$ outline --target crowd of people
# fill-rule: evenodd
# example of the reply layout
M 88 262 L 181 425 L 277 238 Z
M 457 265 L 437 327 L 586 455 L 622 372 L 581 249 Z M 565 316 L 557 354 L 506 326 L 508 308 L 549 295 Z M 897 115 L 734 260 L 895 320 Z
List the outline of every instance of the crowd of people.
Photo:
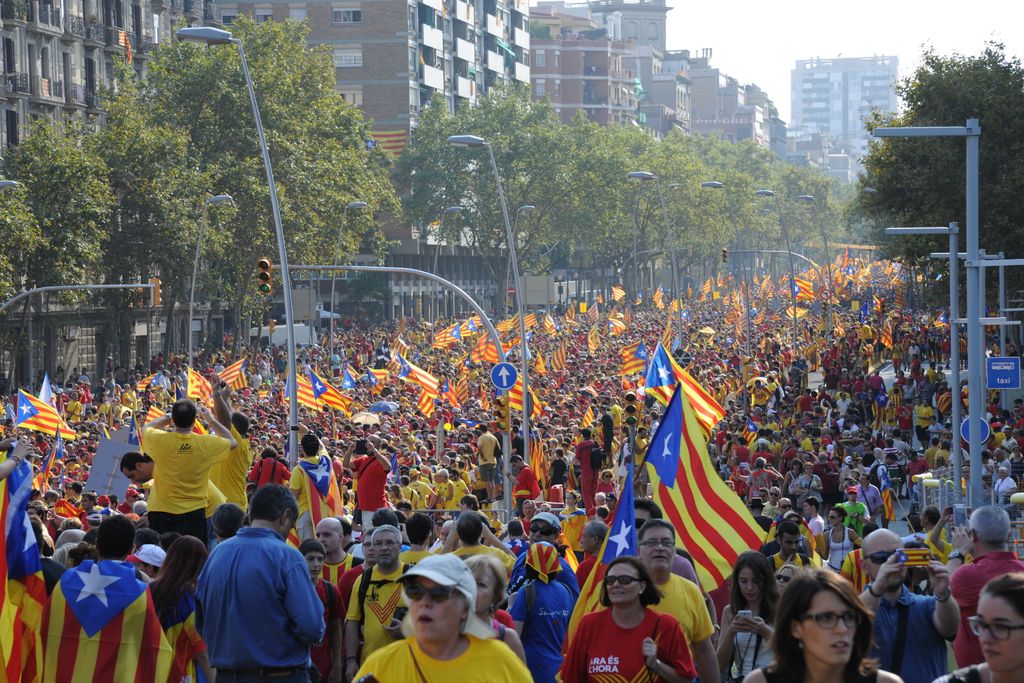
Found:
M 35 620 L 9 561 L 0 628 L 8 679 L 32 681 L 414 681 L 802 681 L 1018 681 L 1024 664 L 1024 566 L 1014 553 L 1011 496 L 1024 473 L 1024 404 L 988 406 L 993 430 L 981 474 L 992 497 L 956 526 L 952 509 L 925 498 L 915 475 L 952 478 L 950 405 L 966 393 L 947 382 L 948 329 L 894 305 L 842 306 L 827 321 L 815 310 L 800 318 L 796 348 L 785 311 L 757 313 L 749 337 L 726 281 L 720 292 L 667 306 L 660 297 L 633 307 L 614 300 L 531 315 L 530 433 L 489 382 L 496 355 L 474 319 L 427 325 L 414 319 L 370 327 L 343 320 L 333 342 L 299 349 L 301 416 L 290 453 L 285 348 L 205 350 L 194 358 L 154 356 L 147 367 L 56 368 L 45 394 L 75 439 L 16 429 L 18 398 L 4 398 L 9 419 L 0 476 L 6 482 L 7 557 L 30 547 L 45 585 Z M 707 463 L 744 503 L 764 538 L 737 558 L 722 585 L 702 583 L 701 565 L 657 501 L 646 455 L 666 407 L 644 387 L 645 361 L 664 349 L 722 406 L 724 416 L 706 439 Z M 127 485 L 89 477 L 99 442 L 124 437 L 133 445 L 117 463 Z M 619 518 L 635 519 L 636 551 L 607 562 L 601 554 Z M 587 614 L 574 614 L 595 577 L 599 605 Z M 518 326 L 499 325 L 508 352 L 516 354 Z M 683 316 L 683 339 L 675 336 L 676 316 Z M 879 371 L 890 363 L 895 376 L 887 382 Z

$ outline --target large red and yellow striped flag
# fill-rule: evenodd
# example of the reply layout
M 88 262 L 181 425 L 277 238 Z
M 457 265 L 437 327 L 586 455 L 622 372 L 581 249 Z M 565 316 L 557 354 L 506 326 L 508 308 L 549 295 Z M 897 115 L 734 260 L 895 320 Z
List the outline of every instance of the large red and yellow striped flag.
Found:
M 235 390 L 239 390 L 247 387 L 247 382 L 244 370 L 246 369 L 248 363 L 248 359 L 242 359 L 224 368 L 219 374 L 219 379 Z
M 310 380 L 308 376 L 299 375 L 296 379 L 298 387 L 297 396 L 297 400 L 300 405 L 319 411 L 322 408 L 317 400 Z M 286 386 L 285 397 L 290 389 Z
M 647 464 L 655 490 L 655 499 L 667 520 L 677 530 L 677 544 L 688 551 L 692 557 L 702 586 L 708 591 L 718 587 L 728 578 L 739 555 L 743 552 L 760 547 L 763 533 L 735 491 L 729 488 L 714 469 L 707 454 L 707 445 L 691 403 L 684 391 L 677 388 L 649 445 Z
M 592 404 L 588 404 L 586 411 L 582 414 L 580 428 L 585 429 L 589 427 L 594 423 L 595 419 L 595 413 Z
M 455 384 L 454 393 L 457 405 L 465 404 L 469 399 L 469 394 L 468 379 L 467 375 L 463 373 L 459 377 Z
M 567 308 L 564 317 L 565 321 L 571 325 L 575 319 L 576 311 L 576 304 L 570 304 Z
M 663 289 L 660 284 L 652 296 L 652 299 L 658 309 L 663 309 L 665 305 L 664 302 L 664 293 Z
M 613 300 L 617 302 L 623 300 L 625 297 L 625 288 L 621 285 L 612 285 L 611 290 L 611 295 Z
M 59 433 L 64 439 L 75 439 L 77 434 L 58 414 L 52 405 L 22 390 L 18 390 L 16 426 L 54 436 Z
M 187 372 L 187 382 L 188 386 L 186 395 L 190 398 L 194 399 L 201 403 L 207 403 L 212 397 L 213 392 L 212 387 L 209 381 L 199 373 L 195 372 L 190 366 Z
M 891 320 L 887 320 L 883 325 L 880 337 L 881 344 L 888 348 L 892 348 L 893 344 L 893 326 Z
M 588 349 L 591 354 L 595 354 L 599 348 L 600 342 L 600 333 L 597 325 L 593 325 L 588 334 L 587 339 Z
M 553 335 L 557 333 L 558 329 L 556 324 L 554 320 L 550 314 L 546 314 L 544 318 L 543 323 L 544 329 L 547 334 Z
M 435 396 L 422 387 L 417 402 L 417 407 L 424 416 L 428 418 L 433 415 L 435 408 Z
M 711 431 L 724 417 L 726 412 L 723 406 L 701 385 L 685 370 L 676 366 L 675 371 L 677 379 L 683 388 L 689 401 L 697 420 L 706 439 L 710 436 Z
M 66 571 L 55 588 L 43 616 L 43 681 L 60 681 L 70 683 L 90 683 L 101 680 L 143 683 L 163 683 L 168 680 L 172 659 L 172 651 L 165 637 L 146 584 L 135 578 L 135 569 L 130 564 L 108 560 L 97 563 L 87 560 L 77 567 Z
M 567 341 L 563 340 L 559 347 L 553 352 L 551 362 L 551 368 L 557 372 L 563 370 L 567 364 L 568 346 Z
M 522 411 L 524 407 L 523 402 L 523 394 L 522 377 L 520 374 L 516 383 L 508 392 L 509 401 L 510 407 L 514 410 Z M 543 405 L 538 398 L 531 387 L 529 390 L 531 401 L 531 407 L 530 414 L 531 418 L 539 417 L 542 413 L 543 409 Z

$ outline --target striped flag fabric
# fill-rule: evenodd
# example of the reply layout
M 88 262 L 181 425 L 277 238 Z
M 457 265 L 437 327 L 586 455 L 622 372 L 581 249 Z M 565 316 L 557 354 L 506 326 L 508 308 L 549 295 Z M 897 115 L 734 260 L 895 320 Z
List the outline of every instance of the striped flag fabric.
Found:
M 708 591 L 720 586 L 730 574 L 739 554 L 748 550 L 760 548 L 763 532 L 735 492 L 729 488 L 713 468 L 707 453 L 706 440 L 703 436 L 694 411 L 684 391 L 677 389 L 669 402 L 658 428 L 649 444 L 647 461 L 655 491 L 655 499 L 665 516 L 677 531 L 677 542 L 691 554 L 702 586 Z
M 543 323 L 544 329 L 547 334 L 553 335 L 558 332 L 558 328 L 554 320 L 550 314 L 546 314 L 544 318 Z
M 409 349 L 408 344 L 399 336 L 395 338 L 394 348 L 397 353 L 404 355 L 408 353 Z M 406 319 L 403 318 L 403 324 Z
M 611 295 L 613 300 L 617 302 L 623 300 L 626 295 L 623 285 L 612 285 L 611 290 Z
M 711 430 L 725 417 L 726 411 L 715 398 L 684 369 L 678 369 L 676 376 L 683 388 L 693 410 L 698 423 L 706 439 L 710 438 Z
M 39 474 L 34 478 L 33 487 L 38 490 L 44 492 L 49 488 L 50 475 L 54 462 L 60 462 L 63 468 L 63 461 L 65 456 L 62 436 L 58 433 L 53 447 L 47 455 L 45 459 Z
M 601 589 L 608 564 L 622 556 L 637 556 L 636 524 L 634 507 L 633 466 L 628 464 L 620 500 L 616 507 L 614 517 L 609 520 L 609 527 L 597 556 L 598 560 L 580 590 L 579 596 L 570 618 L 565 643 L 571 642 L 579 623 L 585 615 L 601 609 L 600 602 Z
M 601 296 L 599 293 L 598 303 L 596 303 L 588 309 L 587 313 L 589 318 L 591 322 L 596 323 L 599 321 L 600 317 L 599 304 L 603 302 L 601 300 Z
M 54 506 L 54 511 L 58 516 L 66 518 L 78 518 L 82 515 L 83 511 L 72 503 L 66 499 L 59 499 Z
M 43 680 L 82 683 L 104 680 L 143 683 L 162 683 L 168 679 L 173 655 L 154 607 L 152 596 L 145 583 L 135 578 L 135 567 L 126 562 L 87 560 L 77 567 L 69 569 L 62 575 L 43 614 Z
M 448 348 L 457 344 L 462 340 L 461 327 L 457 322 L 444 329 L 437 332 L 434 337 L 432 348 L 441 349 Z
M 538 353 L 534 365 L 534 372 L 539 376 L 543 376 L 547 374 L 547 370 L 545 362 L 542 354 Z
M 426 391 L 436 398 L 440 393 L 440 384 L 438 378 L 407 360 L 402 354 L 395 354 L 400 367 L 398 377 L 405 381 L 417 384 Z
M 247 382 L 245 373 L 248 363 L 248 359 L 242 359 L 227 366 L 218 375 L 221 381 L 228 385 L 232 389 L 236 391 L 247 387 Z
M 136 385 L 136 390 L 139 392 L 144 392 L 148 390 L 152 383 L 159 373 L 154 373 L 139 381 Z
M 594 423 L 595 419 L 595 413 L 592 404 L 588 404 L 587 408 L 583 415 L 582 415 L 580 427 L 583 429 L 590 427 Z
M 351 417 L 351 408 L 352 399 L 343 395 L 338 389 L 326 382 L 318 375 L 314 371 L 310 370 L 310 375 L 309 379 L 311 388 L 315 399 L 321 401 L 327 406 L 341 411 Z
M 883 325 L 880 337 L 881 344 L 888 348 L 893 348 L 893 328 L 891 320 L 887 320 Z
M 462 323 L 460 326 L 460 332 L 463 337 L 479 333 L 482 323 L 479 315 L 473 315 Z
M 653 396 L 660 402 L 664 404 L 669 403 L 678 382 L 676 373 L 682 371 L 668 353 L 663 345 L 659 343 L 651 357 L 645 377 L 645 392 Z
M 468 377 L 463 373 L 458 379 L 455 384 L 454 392 L 455 392 L 456 405 L 460 405 L 468 402 L 469 396 Z
M 54 436 L 58 434 L 65 439 L 76 439 L 76 433 L 57 413 L 54 407 L 23 390 L 19 390 L 17 404 L 17 415 L 16 426 Z
M 417 400 L 417 407 L 424 416 L 428 418 L 433 415 L 435 408 L 435 395 L 430 394 L 426 389 L 421 388 L 419 396 Z
M 620 351 L 620 355 L 622 362 L 621 375 L 629 375 L 642 372 L 645 367 L 648 360 L 649 356 L 642 342 L 635 342 L 624 347 Z
M 207 403 L 212 397 L 213 392 L 212 387 L 209 381 L 199 373 L 189 367 L 187 373 L 187 397 L 195 400 L 201 403 Z
M 791 285 L 797 301 L 811 301 L 815 300 L 814 286 L 812 282 L 806 279 L 797 277 L 791 280 Z
M 333 474 L 332 461 L 330 456 L 321 450 L 315 463 L 305 458 L 299 460 L 299 465 L 305 475 L 308 488 L 311 515 L 314 528 L 326 517 L 343 514 L 343 501 L 336 478 Z
M 317 400 L 310 379 L 302 375 L 297 375 L 296 380 L 298 386 L 297 395 L 297 400 L 299 404 L 317 411 L 321 410 L 321 406 Z M 284 395 L 286 398 L 290 398 L 290 394 L 291 388 L 290 383 L 286 383 Z
M 564 317 L 565 321 L 570 325 L 574 322 L 576 313 L 576 308 L 575 304 L 572 304 L 567 307 Z
M 564 369 L 567 363 L 568 347 L 567 341 L 563 340 L 559 347 L 552 353 L 551 366 L 552 370 L 558 372 Z
M 520 374 L 515 384 L 508 392 L 510 407 L 514 410 L 522 411 L 524 409 L 523 398 L 523 392 L 522 377 Z M 530 417 L 535 418 L 542 414 L 543 405 L 538 398 L 531 387 L 529 390 L 531 407 L 530 412 Z
M 876 470 L 880 485 L 879 488 L 883 503 L 884 513 L 889 521 L 895 520 L 894 502 L 895 492 L 892 486 L 888 470 L 884 465 L 880 465 Z
M 453 407 L 459 407 L 460 403 L 455 390 L 446 377 L 441 388 L 442 397 Z
M 758 435 L 758 428 L 751 418 L 747 417 L 745 422 L 744 433 L 743 435 L 746 441 L 746 445 L 751 446 L 756 442 Z
M 532 330 L 538 323 L 537 313 L 532 312 L 524 316 L 524 325 L 527 330 Z
M 626 332 L 627 327 L 624 321 L 617 318 L 609 317 L 607 322 L 609 335 L 612 336 L 619 336 Z
M 196 610 L 196 601 L 193 593 L 185 591 L 176 610 L 168 617 L 161 620 L 167 641 L 173 652 L 173 659 L 168 681 L 197 681 L 197 676 L 194 657 L 206 649 L 195 624 Z
M 144 419 L 143 424 L 147 423 L 162 417 L 166 414 L 164 411 L 154 404 L 149 407 Z
M 663 309 L 665 305 L 664 302 L 664 290 L 660 284 L 652 296 L 653 303 L 654 302 L 658 309 Z
M 597 325 L 593 325 L 588 333 L 587 338 L 588 351 L 592 355 L 596 353 L 600 345 L 600 333 Z

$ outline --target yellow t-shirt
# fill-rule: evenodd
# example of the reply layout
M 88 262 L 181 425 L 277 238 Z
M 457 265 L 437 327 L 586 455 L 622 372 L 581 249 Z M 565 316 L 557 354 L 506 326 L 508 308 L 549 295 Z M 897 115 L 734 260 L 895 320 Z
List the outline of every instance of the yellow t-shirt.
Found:
M 299 513 L 300 516 L 310 512 L 309 487 L 309 479 L 305 469 L 298 463 L 292 470 L 290 475 L 289 486 L 298 503 Z M 319 454 L 309 457 L 303 458 L 303 461 L 315 465 L 319 462 Z M 331 516 L 329 511 L 326 516 Z
M 490 432 L 482 433 L 477 442 L 477 446 L 478 464 L 482 465 L 491 464 L 496 464 L 496 451 L 499 444 L 497 438 Z
M 227 498 L 212 480 L 208 481 L 207 494 L 208 500 L 205 513 L 207 518 L 211 518 L 217 507 L 224 503 L 228 502 Z
M 652 605 L 651 609 L 671 616 L 677 619 L 690 645 L 704 641 L 714 633 L 714 628 L 701 591 L 694 583 L 673 574 L 667 583 L 657 586 L 663 596 L 659 603 Z
M 529 670 L 505 643 L 495 640 L 481 640 L 468 635 L 469 646 L 463 654 L 451 660 L 437 660 L 424 653 L 419 647 L 414 637 L 411 636 L 379 650 L 365 660 L 356 675 L 356 681 L 371 674 L 379 681 L 419 681 L 423 679 L 433 682 L 448 681 L 458 681 L 462 683 L 520 683 L 532 680 Z
M 415 491 L 419 494 L 421 501 L 421 505 L 425 506 L 434 492 L 431 486 L 422 480 L 410 481 L 409 488 Z
M 240 434 L 232 424 L 230 429 L 233 436 L 239 445 L 235 448 L 230 450 L 229 456 L 221 462 L 213 466 L 210 471 L 210 478 L 223 493 L 227 500 L 240 506 L 243 510 L 247 509 L 248 502 L 246 494 L 246 478 L 252 463 L 252 455 L 249 441 Z
M 212 435 L 187 434 L 146 428 L 143 438 L 144 450 L 155 462 L 153 478 L 161 490 L 157 500 L 149 503 L 149 511 L 165 512 L 173 514 L 183 514 L 199 509 L 205 509 L 209 498 L 208 489 L 210 469 L 229 455 L 229 442 L 225 439 Z
M 463 546 L 456 549 L 453 554 L 464 559 L 477 555 L 490 555 L 496 557 L 504 566 L 507 574 L 510 574 L 515 562 L 515 557 L 490 546 L 478 545 L 473 546 Z
M 426 558 L 434 555 L 428 550 L 406 550 L 400 554 L 399 561 L 403 564 L 414 565 Z
M 401 594 L 401 586 L 397 581 L 402 575 L 402 565 L 400 564 L 392 574 L 383 574 L 378 566 L 372 567 L 370 582 L 365 598 L 366 615 L 363 621 L 363 638 L 362 659 L 364 663 L 370 654 L 395 642 L 391 635 L 383 629 L 390 626 L 395 609 L 404 605 Z M 358 621 L 363 617 L 363 606 L 359 601 L 359 588 L 363 580 L 361 576 L 352 587 L 348 603 L 347 620 Z M 387 677 L 380 680 L 385 681 L 405 679 Z

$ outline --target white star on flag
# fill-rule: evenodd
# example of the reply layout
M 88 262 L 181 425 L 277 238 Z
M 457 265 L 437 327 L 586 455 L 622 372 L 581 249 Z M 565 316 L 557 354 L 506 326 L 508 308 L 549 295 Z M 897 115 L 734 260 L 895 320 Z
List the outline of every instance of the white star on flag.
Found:
M 76 602 L 80 602 L 88 596 L 95 596 L 105 607 L 109 607 L 106 594 L 106 587 L 120 580 L 117 576 L 108 576 L 101 573 L 98 564 L 93 564 L 88 573 L 80 571 L 76 573 L 83 583 L 83 587 L 80 592 Z
M 662 457 L 667 460 L 672 457 L 672 441 L 670 437 L 666 437 L 662 454 Z
M 609 541 L 615 544 L 617 547 L 615 551 L 615 557 L 618 557 L 629 550 L 629 544 L 628 535 L 633 528 L 624 521 L 623 520 L 620 524 L 618 533 L 610 537 Z
M 669 369 L 664 367 L 660 367 L 657 372 L 663 383 L 667 384 L 671 375 Z
M 26 415 L 30 413 L 31 411 L 31 407 L 27 404 L 22 404 L 20 408 L 21 412 Z

